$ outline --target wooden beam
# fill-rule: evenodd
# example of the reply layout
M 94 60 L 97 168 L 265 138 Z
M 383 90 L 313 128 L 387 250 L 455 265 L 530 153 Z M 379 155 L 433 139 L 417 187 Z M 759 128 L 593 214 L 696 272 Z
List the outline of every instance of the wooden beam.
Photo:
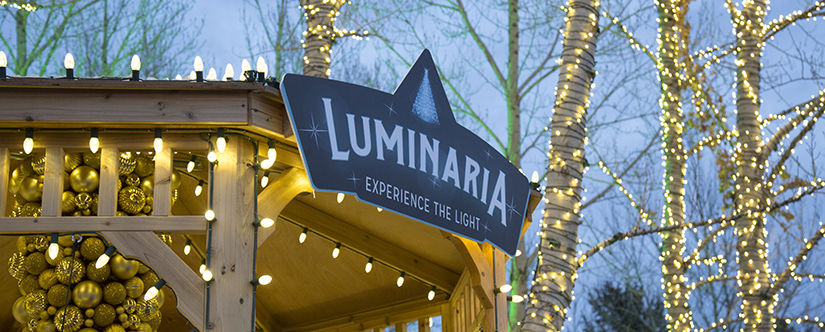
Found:
M 303 161 L 297 147 L 285 147 L 279 144 L 276 144 L 276 164 L 282 164 L 293 168 L 304 169 Z M 259 144 L 259 149 L 258 154 L 261 161 L 267 158 L 268 148 L 268 144 Z
M 303 326 L 285 329 L 284 331 L 304 332 L 315 331 L 336 331 L 341 332 L 350 331 L 354 332 L 359 331 L 366 331 L 396 325 L 396 332 L 400 332 L 399 325 L 405 332 L 407 323 L 417 321 L 423 317 L 427 317 L 438 316 L 441 311 L 441 306 L 448 302 L 442 295 L 430 302 L 426 298 L 409 301 L 387 306 L 377 309 L 335 318 L 320 322 L 309 324 Z
M 165 217 L 143 216 L 80 216 L 76 217 L 0 217 L 1 234 L 28 233 L 75 232 L 120 232 L 153 231 L 174 234 L 195 234 L 202 235 L 206 233 L 207 224 L 202 216 L 173 216 Z
M 139 232 L 111 232 L 105 231 L 101 234 L 118 249 L 120 253 L 127 257 L 139 259 L 157 273 L 159 277 L 164 279 L 169 287 L 173 290 L 177 299 L 177 307 L 179 312 L 188 319 L 190 324 L 202 331 L 206 331 L 204 325 L 205 284 L 201 278 L 187 266 L 183 260 L 152 232 L 145 231 Z
M 493 279 L 493 272 L 484 255 L 480 246 L 474 241 L 445 232 L 442 233 L 453 243 L 464 261 L 467 268 L 470 272 L 472 286 L 484 308 L 494 308 Z
M 306 173 L 302 169 L 290 168 L 282 173 L 275 181 L 267 186 L 258 197 L 258 214 L 261 219 L 268 217 L 277 220 L 277 216 L 281 214 L 282 210 L 289 204 L 296 195 L 305 192 L 313 192 Z M 258 231 L 258 247 L 260 247 L 274 232 L 277 227 L 273 226 L 269 228 L 260 228 Z
M 316 232 L 346 244 L 349 247 L 373 257 L 395 268 L 416 276 L 429 283 L 443 290 L 451 290 L 457 283 L 460 275 L 421 256 L 408 251 L 380 238 L 355 227 L 341 220 L 327 214 L 299 201 L 294 201 L 281 215 Z
M 117 209 L 117 199 L 118 195 L 117 186 L 119 180 L 118 176 L 119 156 L 119 150 L 115 147 L 106 147 L 101 149 L 101 164 L 99 173 L 100 179 L 97 216 L 115 216 Z
M 250 282 L 253 278 L 253 244 L 254 240 L 253 213 L 255 196 L 253 192 L 256 185 L 255 170 L 251 166 L 255 152 L 249 142 L 239 139 L 232 139 L 227 142 L 226 150 L 218 155 L 218 163 L 211 179 L 214 187 L 213 204 L 212 208 L 216 215 L 216 221 L 212 223 L 211 240 L 211 260 L 208 265 L 214 277 L 210 285 L 209 318 L 210 331 L 220 332 L 241 331 L 251 331 L 253 327 L 252 316 L 253 288 Z
M 64 152 L 62 148 L 58 147 L 51 147 L 46 149 L 45 160 L 45 166 L 44 181 L 42 197 L 42 216 L 49 217 L 58 217 L 62 215 L 62 201 L 64 169 Z
M 432 317 L 423 317 L 418 319 L 418 332 L 430 332 L 430 326 L 429 322 L 431 318 Z
M 264 94 L 253 92 L 249 92 L 249 125 L 264 129 L 272 134 L 277 134 L 283 136 L 284 132 L 284 109 L 283 100 L 274 98 L 269 94 Z
M 34 149 L 53 147 L 60 147 L 67 151 L 89 151 L 90 132 L 82 132 L 80 128 L 87 128 L 91 126 L 87 123 L 78 127 L 78 132 L 50 132 L 46 129 L 34 133 Z M 150 150 L 153 146 L 154 134 L 147 132 L 125 132 L 111 131 L 107 132 L 101 126 L 99 136 L 100 148 L 117 148 L 123 151 Z M 164 133 L 164 147 L 168 147 L 176 151 L 206 151 L 208 147 L 207 143 L 200 138 L 199 134 L 170 132 L 172 133 Z M 0 147 L 5 147 L 15 151 L 21 149 L 21 143 L 25 137 L 25 133 L 3 132 L 4 139 L 0 141 Z
M 3 193 L 2 198 L 0 198 L 0 217 L 4 217 L 8 215 L 7 212 L 7 193 L 10 193 L 9 189 L 10 165 L 11 163 L 9 150 L 6 148 L 0 147 L 0 193 Z
M 171 195 L 172 191 L 171 180 L 173 168 L 173 160 L 172 149 L 164 144 L 163 149 L 155 157 L 155 163 L 153 195 L 153 201 L 152 216 L 169 216 L 171 212 Z

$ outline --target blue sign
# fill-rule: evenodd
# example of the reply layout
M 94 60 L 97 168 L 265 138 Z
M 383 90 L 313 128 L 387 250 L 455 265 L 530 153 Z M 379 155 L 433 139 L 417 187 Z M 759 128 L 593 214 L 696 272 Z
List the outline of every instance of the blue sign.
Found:
M 525 176 L 503 156 L 486 142 L 456 122 L 429 51 L 424 50 L 393 94 L 353 84 L 320 78 L 289 74 L 284 76 L 280 87 L 311 183 L 316 190 L 351 193 L 361 200 L 450 232 L 481 242 L 487 241 L 512 256 L 516 252 L 531 189 Z

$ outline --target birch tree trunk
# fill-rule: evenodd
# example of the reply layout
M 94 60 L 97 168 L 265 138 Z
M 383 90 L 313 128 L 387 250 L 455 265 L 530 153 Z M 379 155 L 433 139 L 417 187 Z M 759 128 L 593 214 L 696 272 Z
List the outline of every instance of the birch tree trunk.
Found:
M 559 80 L 550 131 L 551 137 L 549 146 L 544 215 L 542 221 L 541 236 L 535 282 L 532 286 L 524 323 L 522 329 L 529 331 L 559 331 L 564 323 L 579 265 L 576 256 L 581 200 L 581 181 L 585 166 L 584 150 L 586 131 L 586 113 L 589 106 L 591 86 L 596 73 L 594 69 L 600 4 L 598 0 L 572 0 L 568 3 Z
M 304 67 L 303 74 L 309 76 L 328 78 L 331 73 L 330 68 L 332 47 L 333 41 L 336 35 L 336 30 L 334 25 L 336 18 L 340 12 L 340 8 L 345 4 L 345 0 L 301 0 L 301 4 L 307 24 L 307 29 L 303 34 L 304 39 L 301 44 L 304 49 Z

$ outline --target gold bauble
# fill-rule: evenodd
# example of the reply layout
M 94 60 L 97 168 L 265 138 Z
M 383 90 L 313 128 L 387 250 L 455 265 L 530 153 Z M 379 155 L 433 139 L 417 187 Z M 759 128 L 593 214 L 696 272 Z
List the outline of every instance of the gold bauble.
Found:
M 146 196 L 143 190 L 137 187 L 131 186 L 123 188 L 119 193 L 118 198 L 118 207 L 123 211 L 129 214 L 133 215 L 140 212 L 144 205 Z
M 16 241 L 16 245 L 18 252 L 23 253 L 24 253 L 28 252 L 27 247 L 28 241 L 27 243 L 26 237 L 22 236 L 18 237 Z
M 95 152 L 97 153 L 85 152 L 83 154 L 83 160 L 84 164 L 89 166 L 95 169 L 100 169 L 100 165 L 101 151 Z
M 147 288 L 153 286 L 160 280 L 154 272 L 148 272 L 146 273 L 140 274 L 140 278 L 143 282 L 144 286 Z
M 20 186 L 19 192 L 23 199 L 31 202 L 36 201 L 40 201 L 42 197 L 43 183 L 41 177 L 36 175 L 32 175 L 25 178 L 21 181 Z
M 42 320 L 47 320 L 49 319 L 51 315 L 47 312 L 48 308 L 47 309 L 40 312 L 39 317 Z M 49 305 L 48 307 L 50 307 Z
M 110 268 L 108 264 L 104 265 L 100 268 L 96 268 L 96 261 L 91 261 L 88 265 L 86 270 L 88 279 L 96 282 L 101 283 L 108 279 L 111 274 Z
M 124 323 L 125 323 L 128 321 L 129 315 L 125 313 L 119 313 L 117 318 L 119 322 Z
M 141 213 L 147 214 L 151 212 L 152 210 L 152 206 L 147 204 L 148 205 L 144 205 L 143 210 L 142 208 Z
M 172 172 L 170 179 L 171 177 L 171 187 L 173 190 L 178 188 L 181 184 L 181 175 L 179 171 L 177 169 L 173 169 Z
M 86 317 L 90 318 L 94 316 L 95 314 L 95 310 L 92 308 L 87 308 L 84 313 Z
M 36 332 L 57 332 L 57 329 L 53 321 L 49 320 L 42 320 L 38 322 L 38 323 Z
M 81 311 L 77 306 L 69 305 L 65 307 L 60 309 L 56 312 L 54 322 L 59 332 L 75 332 L 81 329 L 83 325 L 84 320 L 83 315 Z
M 140 297 L 144 290 L 144 284 L 141 279 L 137 277 L 133 277 L 125 281 L 124 285 L 126 289 L 127 296 L 131 298 L 136 298 Z
M 27 312 L 25 305 L 25 296 L 21 296 L 21 297 L 17 299 L 14 303 L 12 307 L 12 312 L 13 316 L 19 323 L 23 324 L 27 322 L 30 318 Z
M 134 298 L 128 298 L 123 302 L 122 307 L 123 307 L 126 314 L 132 314 L 135 312 L 137 304 Z
M 71 185 L 70 178 L 71 172 L 64 172 L 63 181 L 63 189 L 66 190 L 71 190 Z
M 50 265 L 46 261 L 45 257 L 44 257 L 43 253 L 38 252 L 34 252 L 27 256 L 24 266 L 27 273 L 34 275 L 38 275 L 46 269 Z
M 49 238 L 45 236 L 34 236 L 31 240 L 30 242 L 35 245 L 36 250 L 41 252 L 46 251 L 46 250 L 50 244 Z
M 87 260 L 97 260 L 105 251 L 105 245 L 101 239 L 92 237 L 94 238 L 87 238 L 81 243 L 80 250 L 81 255 Z
M 92 201 L 92 197 L 89 193 L 85 192 L 80 192 L 82 193 L 77 194 L 75 198 L 75 204 L 77 208 L 81 210 L 81 211 L 89 208 Z
M 116 324 L 112 324 L 114 325 L 110 325 L 103 330 L 103 332 L 126 332 L 125 328 L 123 326 Z
M 72 236 L 71 234 L 69 235 L 58 236 L 58 244 L 62 247 L 71 247 L 73 244 Z
M 39 175 L 43 175 L 45 172 L 46 157 L 45 154 L 41 153 L 36 153 L 32 158 L 31 164 L 34 172 Z
M 50 305 L 58 308 L 62 307 L 66 305 L 68 301 L 67 297 L 68 293 L 68 286 L 61 284 L 56 284 L 49 288 L 47 295 L 47 299 Z
M 155 299 L 158 303 L 159 308 L 162 307 L 165 301 L 165 294 L 163 290 L 161 288 L 158 292 L 157 297 L 156 295 Z
M 30 320 L 24 326 L 25 330 L 28 331 L 36 331 L 39 320 L 35 317 Z
M 103 299 L 106 303 L 117 306 L 121 304 L 125 300 L 126 296 L 126 290 L 124 286 L 119 282 L 110 282 L 104 286 L 103 291 Z
M 149 155 L 145 154 L 141 154 L 136 157 L 136 166 L 134 170 L 134 173 L 142 178 L 148 176 L 154 172 L 154 160 Z
M 139 267 L 140 263 L 135 260 L 129 260 L 125 259 L 121 254 L 113 256 L 109 263 L 113 274 L 118 278 L 122 280 L 126 280 L 132 278 L 137 274 Z
M 22 295 L 26 295 L 41 289 L 39 283 L 38 276 L 34 275 L 26 275 L 19 283 L 19 289 Z
M 142 275 L 151 271 L 148 266 L 142 263 L 140 263 L 138 270 L 138 274 Z
M 139 186 L 140 182 L 140 177 L 136 174 L 134 172 L 123 177 L 123 182 L 128 186 Z
M 160 310 L 158 310 L 148 322 L 153 329 L 157 330 L 162 320 L 162 314 Z
M 56 312 L 57 308 L 55 306 L 51 305 L 50 305 L 47 310 L 46 312 L 51 316 L 53 316 Z
M 26 295 L 24 303 L 26 310 L 30 317 L 38 317 L 41 312 L 46 310 L 48 306 L 46 298 L 47 294 L 45 290 L 37 290 Z
M 16 193 L 18 190 L 23 179 L 35 173 L 33 172 L 31 166 L 31 162 L 27 163 L 24 161 L 23 163 L 12 171 L 10 182 L 10 193 Z M 24 165 L 28 165 L 28 167 L 24 167 Z
M 77 332 L 100 332 L 96 329 L 90 327 L 93 326 L 88 323 L 88 321 L 89 321 L 87 318 L 85 325 L 90 326 L 88 327 L 80 330 Z
M 86 326 L 87 327 L 83 329 L 78 332 L 89 331 L 89 330 L 98 331 L 90 328 L 94 325 L 93 319 L 87 318 L 84 321 L 84 326 Z
M 117 211 L 116 214 L 116 216 L 128 216 L 128 214 L 122 211 Z
M 90 211 L 91 215 L 97 215 L 98 207 L 99 197 L 98 193 L 92 193 L 92 199 L 88 210 Z
M 85 263 L 78 259 L 74 259 L 67 257 L 60 261 L 56 267 L 55 272 L 59 281 L 64 284 L 75 284 L 81 281 L 85 276 Z
M 17 252 L 12 255 L 9 259 L 8 264 L 8 270 L 11 276 L 19 281 L 26 275 L 26 270 L 24 266 L 26 257 L 23 253 Z
M 119 175 L 126 175 L 132 173 L 134 170 L 136 165 L 136 161 L 132 154 L 128 152 L 124 152 L 126 153 L 121 153 L 119 163 L 119 167 L 118 169 Z
M 22 216 L 27 217 L 35 217 L 40 216 L 42 212 L 42 208 L 40 203 L 38 202 L 31 202 L 26 204 L 25 204 L 22 209 Z
M 51 287 L 58 283 L 58 281 L 54 269 L 46 269 L 38 276 L 38 280 L 39 284 L 42 289 L 47 290 Z
M 129 329 L 135 329 L 141 322 L 141 321 L 137 314 L 133 314 L 129 316 L 128 325 L 129 325 Z
M 116 313 L 114 307 L 106 303 L 101 303 L 94 309 L 95 313 L 92 318 L 97 326 L 107 326 L 111 324 L 115 321 L 116 317 Z
M 14 195 L 15 199 L 15 203 L 19 205 L 24 205 L 30 202 L 23 198 L 23 195 L 18 192 Z M 19 183 L 18 185 L 18 191 L 19 189 Z
M 85 166 L 80 166 L 73 170 L 70 175 L 70 184 L 73 190 L 79 193 L 84 192 L 91 192 L 96 190 L 99 185 L 99 176 L 98 171 L 91 167 L 84 165 Z
M 145 177 L 141 180 L 139 187 L 143 190 L 147 197 L 149 197 L 153 196 L 154 182 L 154 177 L 155 176 L 152 175 Z
M 178 190 L 176 189 L 172 191 L 171 200 L 171 205 L 174 206 L 174 205 L 178 199 Z
M 152 299 L 147 301 L 141 298 L 137 302 L 135 314 L 138 316 L 141 321 L 147 321 L 151 319 L 152 315 L 157 312 L 160 307 L 156 299 Z
M 64 191 L 62 195 L 62 201 L 61 210 L 63 215 L 70 215 L 77 210 L 77 205 L 76 207 L 75 200 L 76 194 L 72 191 Z
M 77 284 L 72 291 L 72 297 L 73 301 L 78 307 L 83 309 L 92 308 L 98 305 L 102 299 L 103 295 L 103 291 L 97 282 L 86 280 Z
M 144 322 L 137 326 L 137 327 L 135 331 L 138 332 L 153 332 L 152 326 L 145 322 Z
M 64 172 L 70 172 L 83 163 L 83 158 L 81 153 L 66 153 L 64 157 Z
M 124 314 L 125 312 L 124 308 L 121 306 L 117 306 L 116 308 L 115 306 L 116 313 L 119 315 Z M 122 320 L 125 321 L 125 319 Z

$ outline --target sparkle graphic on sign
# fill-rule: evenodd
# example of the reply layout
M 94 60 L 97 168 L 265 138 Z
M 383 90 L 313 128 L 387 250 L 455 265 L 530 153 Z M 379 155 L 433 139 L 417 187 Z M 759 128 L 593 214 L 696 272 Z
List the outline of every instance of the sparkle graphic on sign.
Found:
M 437 177 L 434 177 L 430 179 L 431 184 L 432 182 L 433 188 L 434 189 L 436 187 L 440 187 L 440 184 L 437 182 L 439 181 Z
M 353 170 L 352 175 L 352 176 L 348 178 L 345 179 L 351 181 L 352 181 L 355 188 L 356 187 L 357 189 L 357 182 L 362 179 L 356 177 Z
M 485 153 L 488 161 L 493 157 L 489 148 L 485 150 Z
M 323 132 L 327 132 L 329 131 L 323 129 L 319 129 L 320 127 L 320 123 L 316 123 L 314 119 L 314 115 L 310 114 L 311 116 L 311 121 L 310 128 L 303 129 L 299 129 L 299 131 L 306 132 L 310 132 L 310 137 L 314 139 L 316 146 L 316 148 L 319 148 L 318 139 L 318 133 Z
M 413 106 L 412 113 L 425 122 L 436 125 L 440 124 L 439 123 L 438 117 L 428 73 L 428 69 L 424 67 L 424 75 L 418 90 Z
M 482 225 L 485 231 L 485 236 L 487 232 L 491 230 L 488 227 L 486 222 Z
M 397 111 L 395 111 L 393 107 L 393 103 L 392 103 L 389 105 L 384 104 L 387 108 L 389 114 L 388 117 L 391 117 L 392 114 L 398 114 Z
M 516 210 L 516 206 L 514 204 L 514 197 L 511 197 L 511 202 L 508 204 L 506 204 L 509 215 L 508 219 L 511 220 L 512 220 L 512 213 L 516 212 L 515 213 L 519 216 L 521 216 L 521 214 Z

